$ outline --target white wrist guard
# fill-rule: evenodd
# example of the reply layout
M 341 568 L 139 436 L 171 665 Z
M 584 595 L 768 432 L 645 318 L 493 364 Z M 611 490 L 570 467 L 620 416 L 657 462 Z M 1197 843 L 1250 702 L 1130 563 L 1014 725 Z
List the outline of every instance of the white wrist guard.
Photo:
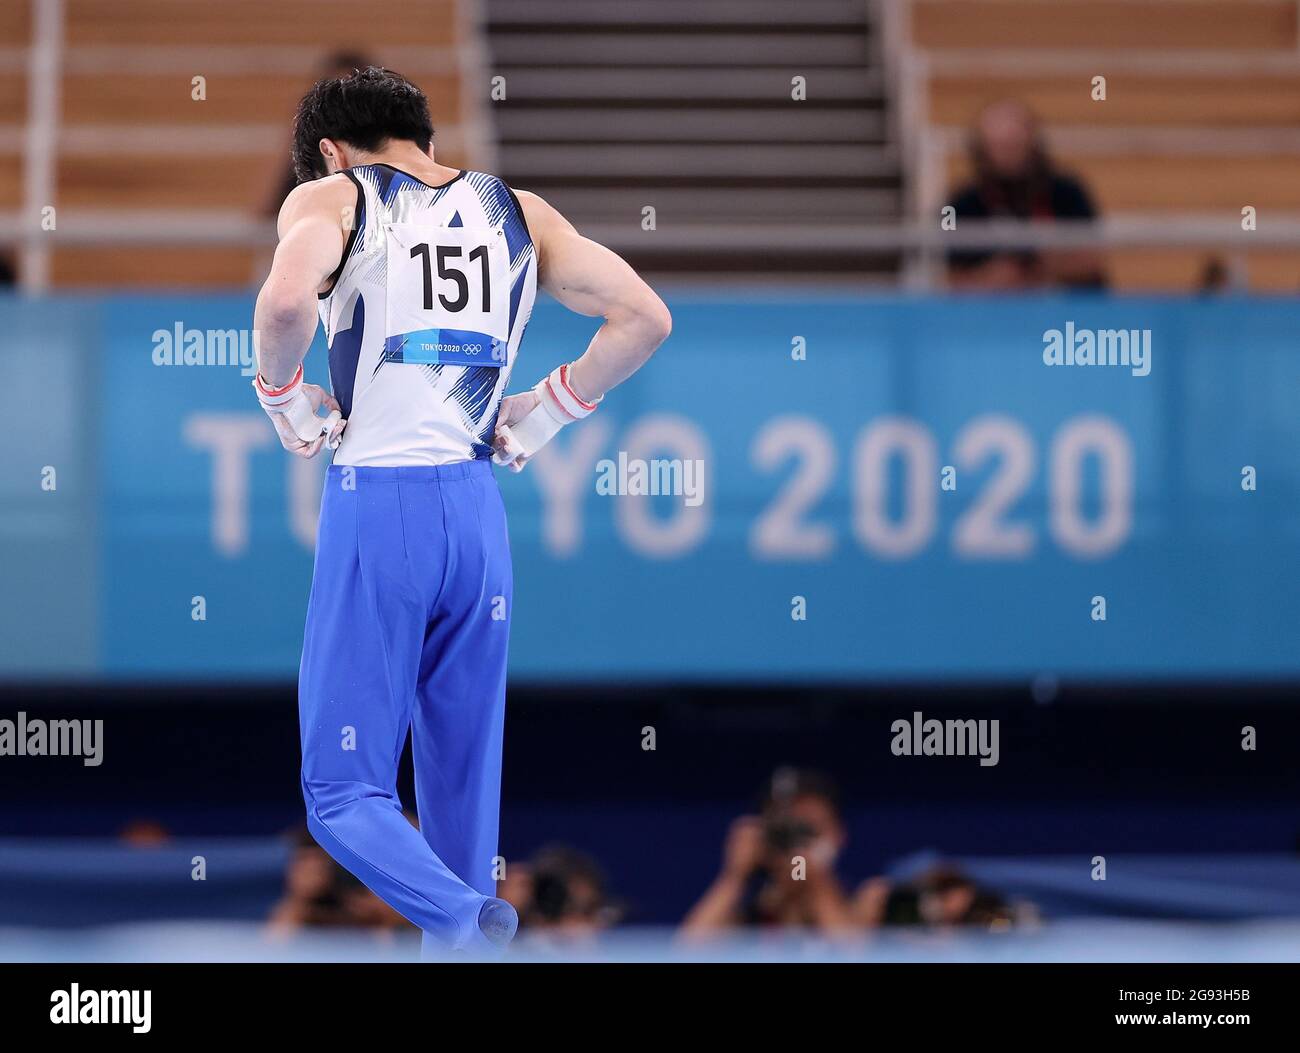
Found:
M 260 403 L 269 416 L 282 416 L 294 434 L 302 441 L 308 443 L 314 442 L 323 433 L 330 434 L 342 416 L 336 410 L 324 418 L 317 415 L 302 390 L 303 370 L 300 364 L 293 377 L 288 384 L 281 388 L 273 388 L 266 383 L 259 373 L 255 375 L 253 386 Z
M 494 455 L 494 463 L 508 466 L 517 471 L 522 467 L 522 462 L 530 458 L 557 434 L 565 425 L 589 416 L 596 409 L 600 399 L 593 402 L 586 402 L 576 395 L 569 383 L 569 364 L 558 367 L 535 386 L 534 390 L 539 397 L 539 404 L 524 417 L 513 425 L 501 427 L 507 439 Z

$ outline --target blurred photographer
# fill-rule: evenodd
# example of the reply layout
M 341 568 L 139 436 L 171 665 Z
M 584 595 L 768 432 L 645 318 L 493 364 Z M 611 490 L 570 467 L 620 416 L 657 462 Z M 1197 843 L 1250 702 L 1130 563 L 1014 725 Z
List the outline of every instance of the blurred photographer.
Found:
M 410 923 L 390 908 L 321 849 L 304 827 L 294 835 L 292 851 L 286 866 L 284 892 L 268 917 L 267 932 L 273 938 L 289 938 L 304 929 L 329 928 L 366 929 L 378 935 L 388 935 L 411 929 Z
M 880 876 L 863 883 L 854 897 L 853 908 L 855 920 L 864 927 L 895 926 L 915 926 L 937 929 L 971 927 L 1003 932 L 1014 925 L 1030 923 L 1034 918 L 1032 905 L 1010 903 L 998 892 L 981 886 L 956 866 L 936 863 L 907 882 L 895 884 Z
M 605 874 L 593 857 L 565 845 L 550 845 L 539 850 L 530 862 L 510 864 L 498 894 L 514 906 L 520 917 L 520 928 L 529 932 L 544 930 L 565 936 L 588 936 L 617 924 L 622 915 L 622 908 L 608 896 Z
M 808 929 L 824 933 L 840 932 L 853 926 L 850 905 L 833 867 L 847 840 L 832 784 L 817 773 L 785 768 L 775 772 L 758 816 L 745 816 L 733 821 L 725 845 L 722 871 L 683 921 L 682 932 L 688 936 L 709 935 L 740 926 L 765 926 Z

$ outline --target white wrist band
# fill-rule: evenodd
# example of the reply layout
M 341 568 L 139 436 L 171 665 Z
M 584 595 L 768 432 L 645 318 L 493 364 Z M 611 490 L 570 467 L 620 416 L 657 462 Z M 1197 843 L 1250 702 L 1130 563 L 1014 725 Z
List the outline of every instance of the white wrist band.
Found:
M 594 412 L 600 400 L 588 402 L 580 398 L 572 388 L 569 379 L 570 366 L 566 364 L 554 370 L 533 388 L 539 398 L 538 405 L 521 419 L 512 425 L 500 428 L 507 438 L 494 455 L 495 463 L 508 466 L 517 472 L 527 459 L 531 457 L 556 435 L 561 428 Z
M 313 410 L 310 401 L 302 391 L 303 370 L 300 364 L 293 377 L 288 384 L 280 388 L 272 388 L 259 373 L 254 378 L 253 387 L 265 411 L 282 415 L 296 436 L 303 442 L 312 443 L 324 432 L 329 434 L 342 416 L 335 411 L 327 418 L 322 418 Z M 336 440 L 330 448 L 338 446 Z
M 558 410 L 564 423 L 574 420 L 583 419 L 596 409 L 600 399 L 593 402 L 585 402 L 574 392 L 570 382 L 570 364 L 565 364 L 560 366 L 536 385 L 535 389 L 544 404 L 554 410 Z

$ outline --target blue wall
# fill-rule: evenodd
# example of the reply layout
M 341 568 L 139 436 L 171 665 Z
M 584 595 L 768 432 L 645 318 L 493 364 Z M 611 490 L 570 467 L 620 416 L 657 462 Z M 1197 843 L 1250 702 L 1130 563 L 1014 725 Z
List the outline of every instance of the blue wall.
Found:
M 517 575 L 511 658 L 515 677 L 534 680 L 808 680 L 1170 676 L 1295 677 L 1300 673 L 1295 555 L 1300 537 L 1299 305 L 1279 300 L 931 299 L 698 295 L 671 297 L 676 331 L 651 364 L 519 477 L 503 475 Z M 224 330 L 251 325 L 251 301 L 245 297 L 0 300 L 7 450 L 1 464 L 0 677 L 288 678 L 296 671 L 322 466 L 283 454 L 238 365 L 155 365 L 158 332 Z M 596 461 L 628 455 L 701 459 L 705 500 L 692 509 L 679 497 L 609 497 L 596 493 Z M 1042 334 L 1072 322 L 1077 328 L 1151 330 L 1151 375 L 1116 367 L 1046 367 Z M 595 326 L 547 301 L 535 311 L 514 389 L 582 350 Z M 308 361 L 309 379 L 324 380 L 320 338 Z M 1107 600 L 1106 622 L 1089 618 L 1095 595 Z M 806 598 L 807 621 L 791 619 L 792 597 Z M 1241 471 L 1254 466 L 1259 489 L 1243 491 Z M 206 621 L 191 618 L 193 597 L 205 598 Z M 955 468 L 956 490 L 941 488 L 943 467 Z M 57 489 L 41 489 L 45 467 L 56 469 Z

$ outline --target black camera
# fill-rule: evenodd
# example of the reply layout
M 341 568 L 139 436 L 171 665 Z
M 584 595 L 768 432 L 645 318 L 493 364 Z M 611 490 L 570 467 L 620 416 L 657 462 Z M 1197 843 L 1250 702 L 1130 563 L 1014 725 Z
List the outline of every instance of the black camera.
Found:
M 804 820 L 788 815 L 776 815 L 768 818 L 764 825 L 764 834 L 767 845 L 772 851 L 787 854 L 815 839 L 817 832 L 813 826 Z

